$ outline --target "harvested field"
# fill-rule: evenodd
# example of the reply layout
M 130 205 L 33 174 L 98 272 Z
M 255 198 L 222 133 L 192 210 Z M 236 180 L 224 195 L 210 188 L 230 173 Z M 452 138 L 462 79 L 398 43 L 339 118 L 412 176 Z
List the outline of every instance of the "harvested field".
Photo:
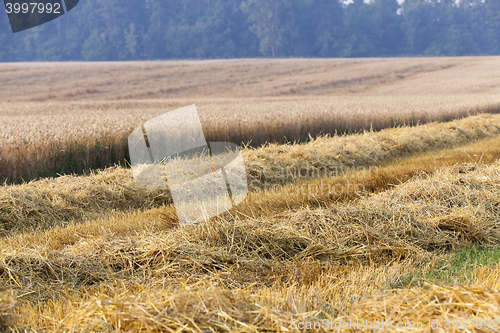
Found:
M 4 88 L 0 93 L 0 181 L 18 182 L 40 176 L 54 176 L 110 166 L 128 159 L 126 137 L 131 130 L 146 120 L 183 106 L 197 104 L 207 140 L 242 143 L 257 147 L 269 142 L 307 141 L 310 137 L 363 130 L 378 130 L 399 125 L 446 121 L 480 113 L 498 113 L 500 109 L 500 85 L 496 78 L 500 76 L 500 57 L 477 58 L 322 60 L 266 60 L 238 61 L 116 63 L 38 64 L 0 64 L 0 82 Z M 92 93 L 71 93 L 74 89 Z
M 353 196 L 355 187 L 367 193 L 385 188 L 384 183 L 417 174 L 419 170 L 431 171 L 450 164 L 475 161 L 470 157 L 482 155 L 484 161 L 492 161 L 500 156 L 500 144 L 497 144 L 500 133 L 500 115 L 482 115 L 445 123 L 430 124 L 414 127 L 403 127 L 338 137 L 322 137 L 301 145 L 270 145 L 256 149 L 244 148 L 243 154 L 247 168 L 249 189 L 255 197 L 255 203 L 248 203 L 253 210 L 263 205 L 261 193 L 277 184 L 285 201 L 278 205 L 276 195 L 271 195 L 269 207 L 277 208 L 286 202 L 289 208 L 294 200 L 302 201 L 304 196 L 298 193 L 306 188 L 317 191 L 323 194 L 323 201 L 334 197 Z M 4 203 L 0 216 L 2 232 L 7 233 L 27 229 L 46 229 L 60 223 L 64 224 L 74 220 L 95 218 L 105 211 L 139 209 L 145 210 L 171 204 L 172 200 L 169 191 L 149 191 L 136 186 L 130 169 L 115 167 L 85 177 L 67 176 L 54 179 L 46 179 L 18 186 L 5 186 L 0 192 L 0 200 Z M 352 193 L 336 191 L 334 187 L 346 183 L 353 183 L 349 186 Z M 424 153 L 416 161 L 410 162 L 411 156 Z M 441 161 L 436 162 L 435 158 L 444 152 L 446 158 L 441 157 Z M 291 194 L 296 193 L 295 200 Z M 348 187 L 344 184 L 340 189 Z M 410 163 L 410 167 L 403 164 Z
M 483 333 L 499 313 L 500 233 L 500 57 L 479 58 L 310 60 L 257 60 L 189 62 L 34 64 L 0 64 L 0 81 L 7 87 L 0 92 L 0 177 L 7 182 L 0 189 L 0 330 L 23 332 L 303 332 L 302 327 L 321 332 L 351 320 L 423 323 L 413 331 L 429 332 L 429 322 L 438 320 L 443 330 L 448 319 L 451 332 L 463 331 L 462 318 L 477 320 L 466 331 Z M 196 225 L 180 227 L 170 191 L 138 188 L 126 163 L 128 158 L 127 137 L 131 130 L 157 115 L 196 103 L 208 141 L 241 142 L 249 189 L 248 198 L 229 211 Z M 372 328 L 358 327 L 357 332 L 373 332 Z M 19 184 L 24 179 L 37 179 Z
M 274 215 L 270 210 L 267 217 L 255 218 L 238 217 L 234 219 L 220 218 L 187 228 L 173 228 L 171 218 L 158 211 L 117 215 L 108 226 L 105 221 L 80 225 L 78 232 L 70 231 L 75 227 L 53 229 L 34 238 L 21 235 L 7 238 L 2 243 L 4 283 L 19 293 L 30 289 L 24 311 L 43 311 L 45 317 L 58 315 L 60 325 L 50 324 L 40 316 L 45 328 L 80 329 L 93 325 L 108 332 L 123 321 L 123 331 L 132 331 L 142 324 L 151 331 L 187 325 L 193 330 L 198 326 L 219 324 L 246 330 L 240 323 L 261 318 L 255 329 L 284 325 L 293 318 L 308 318 L 321 309 L 331 316 L 349 315 L 355 293 L 340 293 L 340 288 L 355 288 L 357 295 L 373 295 L 384 291 L 384 285 L 404 274 L 399 265 L 422 271 L 430 269 L 425 262 L 474 244 L 496 245 L 500 236 L 498 225 L 498 162 L 491 165 L 466 164 L 444 169 L 432 176 L 420 176 L 392 190 L 361 200 L 312 210 L 306 207 Z M 226 318 L 206 310 L 186 310 L 202 301 L 208 308 L 215 307 L 231 316 Z M 62 309 L 61 288 L 70 293 L 71 306 Z M 136 232 L 115 233 L 116 226 L 135 225 Z M 254 307 L 255 301 L 264 312 L 257 316 Z M 31 308 L 26 304 L 45 304 L 42 309 Z M 374 280 L 368 277 L 378 271 L 379 278 Z M 181 314 L 191 314 L 187 322 Z M 99 308 L 99 301 L 109 305 Z M 143 313 L 139 308 L 151 309 Z
M 293 59 L 271 60 L 266 59 L 244 60 L 131 62 L 53 63 L 23 63 L 1 64 L 0 71 L 4 88 L 0 94 L 1 100 L 16 101 L 45 101 L 149 99 L 172 99 L 210 97 L 214 98 L 273 97 L 287 95 L 312 96 L 381 95 L 406 96 L 411 95 L 441 95 L 498 94 L 500 87 L 498 81 L 500 66 L 498 57 L 462 57 L 456 58 L 342 59 Z

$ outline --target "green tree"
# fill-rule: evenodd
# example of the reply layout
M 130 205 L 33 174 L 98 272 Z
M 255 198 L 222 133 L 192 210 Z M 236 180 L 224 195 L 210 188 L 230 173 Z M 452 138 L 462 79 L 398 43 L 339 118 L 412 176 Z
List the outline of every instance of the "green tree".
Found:
M 400 6 L 396 0 L 373 0 L 371 4 L 373 7 L 373 20 L 372 27 L 374 31 L 373 40 L 376 50 L 376 56 L 386 56 L 397 55 L 403 53 L 405 48 L 405 37 L 400 25 L 403 23 L 403 18 L 399 10 Z
M 282 54 L 283 49 L 287 42 L 287 34 L 293 36 L 294 32 L 291 28 L 294 22 L 291 0 L 247 0 L 242 3 L 242 10 L 247 15 L 250 26 L 250 30 L 259 38 L 260 44 L 260 51 L 263 55 L 275 57 Z
M 314 18 L 317 23 L 314 33 L 314 50 L 316 54 L 322 57 L 334 57 L 339 55 L 342 47 L 343 29 L 343 10 L 342 6 L 338 0 L 314 0 L 313 2 Z
M 406 0 L 400 6 L 396 0 L 356 0 L 348 6 L 337 0 L 85 0 L 69 13 L 40 27 L 12 35 L 6 15 L 0 15 L 0 61 L 65 60 L 116 60 L 194 58 L 204 59 L 266 56 L 335 57 L 359 57 L 417 55 L 500 55 L 500 0 Z
M 344 39 L 340 56 L 353 57 L 368 57 L 376 54 L 377 50 L 375 45 L 377 29 L 379 28 L 375 23 L 375 7 L 372 5 L 364 2 L 364 0 L 354 0 L 353 3 L 345 8 L 344 25 Z

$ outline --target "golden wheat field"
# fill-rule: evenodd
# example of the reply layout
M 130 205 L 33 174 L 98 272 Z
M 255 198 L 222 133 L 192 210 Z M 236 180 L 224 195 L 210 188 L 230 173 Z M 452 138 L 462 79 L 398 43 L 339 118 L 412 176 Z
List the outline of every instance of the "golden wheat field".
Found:
M 259 147 L 267 142 L 283 143 L 308 140 L 310 136 L 349 132 L 454 119 L 477 113 L 497 113 L 499 109 L 499 95 L 500 59 L 496 57 L 472 58 L 378 59 L 334 60 L 260 60 L 149 62 L 127 63 L 94 63 L 0 64 L 0 120 L 1 170 L 0 180 L 17 183 L 35 178 L 105 167 L 127 159 L 127 134 L 141 123 L 167 111 L 193 104 L 197 105 L 208 142 L 227 141 Z
M 64 63 L 0 64 L 0 178 L 3 182 L 0 191 L 0 329 L 15 332 L 353 332 L 393 331 L 490 332 L 500 328 L 500 57 L 467 58 L 238 60 L 117 63 Z M 146 121 L 168 111 L 193 104 L 197 106 L 207 141 L 229 141 L 241 145 L 249 191 L 245 200 L 231 210 L 195 225 L 181 227 L 170 191 L 139 188 L 127 161 L 129 133 Z

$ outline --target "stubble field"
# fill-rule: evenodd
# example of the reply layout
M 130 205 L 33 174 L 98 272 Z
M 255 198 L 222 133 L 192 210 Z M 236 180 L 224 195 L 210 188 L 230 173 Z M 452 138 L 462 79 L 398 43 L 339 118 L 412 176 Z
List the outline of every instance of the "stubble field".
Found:
M 463 331 L 464 319 L 475 319 L 464 323 L 469 331 L 490 331 L 499 317 L 500 233 L 500 57 L 475 58 L 193 61 L 132 63 L 0 64 L 0 178 L 5 182 L 0 191 L 0 324 L 6 331 L 109 332 L 236 332 L 301 331 L 302 324 L 321 331 L 352 321 L 423 323 L 412 331 L 429 331 L 429 322 L 439 320 L 442 330 L 449 319 L 449 331 Z M 180 228 L 169 191 L 149 190 L 137 187 L 127 163 L 127 136 L 133 129 L 157 115 L 196 103 L 208 141 L 228 141 L 242 144 L 250 195 L 232 211 L 196 225 Z M 372 331 L 363 325 L 346 331 Z

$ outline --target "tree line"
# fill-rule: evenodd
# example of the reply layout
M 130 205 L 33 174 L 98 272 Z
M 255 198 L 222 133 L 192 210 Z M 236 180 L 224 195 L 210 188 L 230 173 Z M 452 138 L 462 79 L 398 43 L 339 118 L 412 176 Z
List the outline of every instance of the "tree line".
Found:
M 313 0 L 81 0 L 77 8 L 59 19 L 25 32 L 12 34 L 6 14 L 0 16 L 0 61 L 55 61 L 78 60 L 96 61 L 121 60 L 188 59 L 236 58 L 253 57 L 360 57 L 500 55 L 500 0 L 494 0 Z

